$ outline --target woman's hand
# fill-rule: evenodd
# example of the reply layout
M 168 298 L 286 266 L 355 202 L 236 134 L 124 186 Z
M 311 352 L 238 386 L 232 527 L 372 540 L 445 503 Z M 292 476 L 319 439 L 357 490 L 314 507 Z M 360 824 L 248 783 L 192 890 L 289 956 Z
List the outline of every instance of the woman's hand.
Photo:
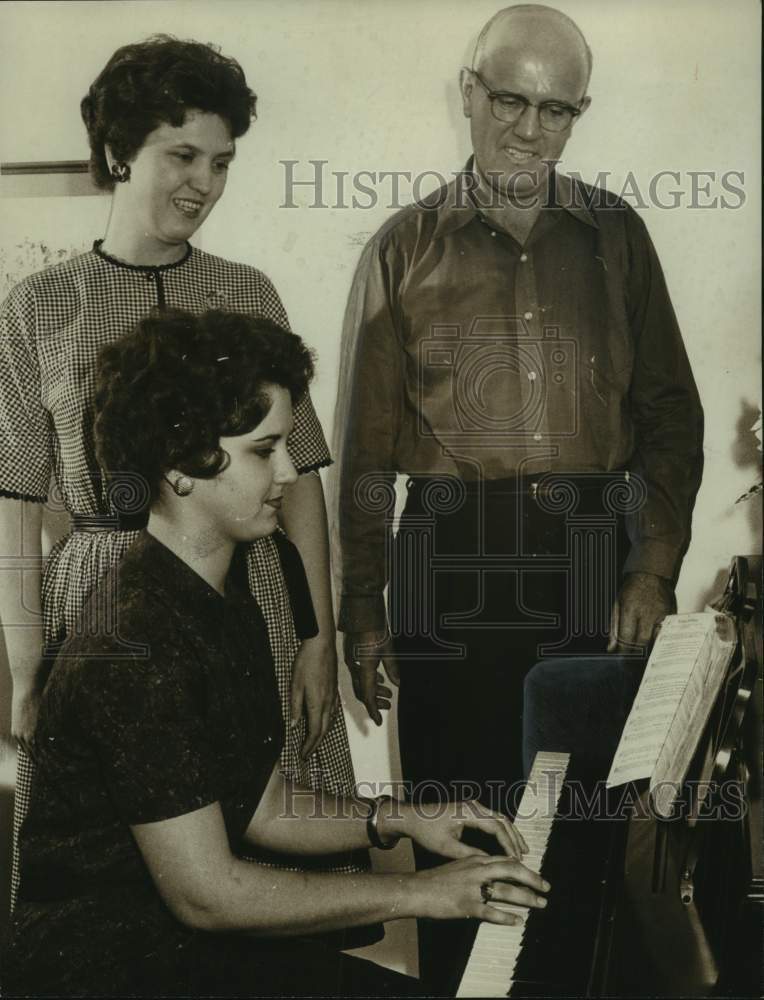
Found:
M 522 918 L 494 904 L 507 903 L 530 908 L 544 908 L 547 900 L 540 894 L 550 889 L 549 883 L 516 860 L 494 857 L 474 856 L 416 873 L 412 878 L 411 886 L 415 894 L 414 911 L 421 916 L 438 919 L 475 918 L 501 924 L 516 924 Z
M 298 724 L 304 716 L 307 726 L 307 733 L 301 752 L 302 758 L 307 758 L 317 747 L 330 728 L 337 705 L 337 658 L 334 644 L 326 642 L 320 634 L 303 642 L 294 662 L 291 692 L 291 716 L 293 725 Z
M 18 743 L 28 754 L 33 750 L 33 741 L 42 690 L 41 675 L 43 640 L 41 603 L 42 537 L 42 524 L 43 504 L 3 497 L 0 501 L 0 553 L 5 556 L 19 556 L 23 552 L 26 566 L 38 564 L 41 572 L 20 573 L 10 572 L 0 575 L 0 630 L 3 634 L 13 686 L 11 722 L 11 733 Z M 11 627 L 23 623 L 24 627 Z
M 394 801 L 387 803 L 380 810 L 378 823 L 381 836 L 406 835 L 430 851 L 454 859 L 476 856 L 487 856 L 485 852 L 460 842 L 464 828 L 475 829 L 494 836 L 506 855 L 518 859 L 528 850 L 526 843 L 511 821 L 501 814 L 491 810 L 474 800 L 440 804 L 437 808 L 437 815 L 433 815 L 433 806 L 414 806 Z
M 29 757 L 33 757 L 33 743 L 39 710 L 41 693 L 36 686 L 23 688 L 15 683 L 12 698 L 11 733 L 19 745 Z

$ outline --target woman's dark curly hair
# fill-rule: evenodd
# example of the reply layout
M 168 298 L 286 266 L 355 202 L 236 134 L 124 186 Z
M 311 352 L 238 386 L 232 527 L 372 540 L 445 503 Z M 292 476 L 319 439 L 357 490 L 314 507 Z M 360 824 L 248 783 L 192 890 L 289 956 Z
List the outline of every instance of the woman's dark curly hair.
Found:
M 114 186 L 105 155 L 105 145 L 109 146 L 116 160 L 126 162 L 132 160 L 141 148 L 148 134 L 164 123 L 180 128 L 188 111 L 195 110 L 217 114 L 228 123 L 234 140 L 245 134 L 255 116 L 256 96 L 248 87 L 243 71 L 236 60 L 224 56 L 213 46 L 193 41 L 182 41 L 167 35 L 155 35 L 143 42 L 123 46 L 114 53 L 81 102 L 81 114 L 87 129 L 91 151 L 90 167 L 94 181 L 101 188 L 111 190 Z
M 214 478 L 228 465 L 229 455 L 220 447 L 219 438 L 249 433 L 265 418 L 272 404 L 266 388 L 273 385 L 287 389 L 294 405 L 305 393 L 313 374 L 313 357 L 300 338 L 268 320 L 231 312 L 210 311 L 198 316 L 179 310 L 162 310 L 148 315 L 126 336 L 102 349 L 99 356 L 95 400 L 95 436 L 97 457 L 108 478 L 111 508 L 127 514 L 158 498 L 161 479 L 172 468 L 196 478 Z

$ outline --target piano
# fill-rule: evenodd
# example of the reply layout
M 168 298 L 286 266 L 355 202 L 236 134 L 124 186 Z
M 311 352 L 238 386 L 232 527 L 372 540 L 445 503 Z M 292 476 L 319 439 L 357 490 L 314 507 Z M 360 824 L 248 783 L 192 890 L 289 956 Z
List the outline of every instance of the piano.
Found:
M 697 914 L 699 946 L 709 955 L 715 997 L 760 997 L 762 990 L 762 930 L 764 922 L 764 868 L 762 832 L 762 568 L 762 556 L 735 557 L 731 562 L 726 590 L 713 607 L 735 617 L 738 635 L 737 647 L 689 774 L 701 788 L 709 786 L 710 792 L 701 798 L 688 789 L 681 814 L 659 825 L 659 835 L 656 839 L 655 882 L 663 896 L 678 895 L 684 908 Z M 665 873 L 673 868 L 677 874 L 672 883 Z
M 570 786 L 564 783 L 570 759 L 567 754 L 539 753 L 536 757 L 514 821 L 530 848 L 523 860 L 529 868 L 542 872 L 552 885 L 546 909 L 533 911 L 502 904 L 521 917 L 522 923 L 510 926 L 482 923 L 479 928 L 456 997 L 509 997 L 601 996 L 606 986 L 617 899 L 622 878 L 627 825 L 622 819 L 587 822 L 571 817 Z
M 510 927 L 481 922 L 466 966 L 455 988 L 457 997 L 531 997 L 668 996 L 760 997 L 762 984 L 762 919 L 764 912 L 764 866 L 762 862 L 762 622 L 761 557 L 734 558 L 725 595 L 717 607 L 735 616 L 739 643 L 717 703 L 702 736 L 690 778 L 734 782 L 740 791 L 742 809 L 708 814 L 715 800 L 706 799 L 706 812 L 684 808 L 674 820 L 648 822 L 655 845 L 652 872 L 635 858 L 647 824 L 618 818 L 589 822 L 571 817 L 568 754 L 538 754 L 515 821 L 532 851 L 524 860 L 552 883 L 546 909 L 529 911 L 513 908 L 524 920 Z M 622 898 L 628 848 L 632 879 L 636 870 L 646 898 L 652 894 L 642 926 L 628 908 L 639 910 L 640 902 Z

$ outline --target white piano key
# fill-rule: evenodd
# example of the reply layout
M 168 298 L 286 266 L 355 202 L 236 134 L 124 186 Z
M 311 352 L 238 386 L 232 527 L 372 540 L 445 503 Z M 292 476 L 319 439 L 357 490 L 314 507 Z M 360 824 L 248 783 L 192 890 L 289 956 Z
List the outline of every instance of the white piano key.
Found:
M 479 929 L 457 993 L 457 997 L 502 997 L 507 995 L 512 986 L 515 968 L 524 943 L 525 924 L 529 911 L 514 905 L 499 902 L 496 906 L 522 916 L 522 922 L 511 925 L 500 925 L 483 922 Z M 522 859 L 525 866 L 537 872 L 541 870 L 562 786 L 569 762 L 569 755 L 543 752 L 537 755 L 518 809 L 519 819 L 514 823 L 531 850 Z
M 467 988 L 471 990 L 478 988 L 481 996 L 488 997 L 498 997 L 505 996 L 507 991 L 507 977 L 503 972 L 494 976 L 478 974 L 471 980 Z M 460 987 L 457 997 L 464 996 Z

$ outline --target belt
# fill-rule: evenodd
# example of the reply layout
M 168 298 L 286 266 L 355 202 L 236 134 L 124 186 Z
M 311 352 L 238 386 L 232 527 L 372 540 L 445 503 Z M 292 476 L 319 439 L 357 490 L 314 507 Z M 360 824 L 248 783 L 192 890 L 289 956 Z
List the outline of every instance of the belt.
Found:
M 629 483 L 630 475 L 628 470 L 619 469 L 608 472 L 577 473 L 555 472 L 544 472 L 501 479 L 487 479 L 468 481 L 452 476 L 413 476 L 408 479 L 407 486 L 410 492 L 416 493 L 434 484 L 450 481 L 459 484 L 458 489 L 463 490 L 469 495 L 477 494 L 527 496 L 533 499 L 554 499 L 565 484 L 570 484 L 580 493 L 600 493 L 604 485 L 618 482 Z
M 70 526 L 72 532 L 89 532 L 134 531 L 143 529 L 147 525 L 148 515 L 144 513 L 130 515 L 108 514 L 93 514 L 71 513 Z

